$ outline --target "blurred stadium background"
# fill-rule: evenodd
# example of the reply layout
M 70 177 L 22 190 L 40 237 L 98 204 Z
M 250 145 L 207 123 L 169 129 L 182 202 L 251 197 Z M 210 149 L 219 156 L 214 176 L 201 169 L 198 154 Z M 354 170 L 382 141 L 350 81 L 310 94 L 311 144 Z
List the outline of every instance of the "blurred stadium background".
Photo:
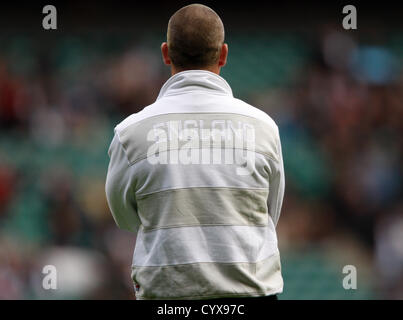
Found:
M 280 299 L 403 299 L 403 203 L 402 199 L 403 135 L 403 34 L 399 15 L 391 8 L 358 9 L 358 30 L 346 31 L 341 28 L 341 5 L 324 8 L 292 4 L 234 6 L 230 4 L 205 2 L 221 15 L 226 27 L 226 41 L 229 45 L 229 61 L 222 74 L 232 87 L 235 95 L 266 111 L 278 123 L 282 140 L 286 175 L 286 193 L 278 231 L 285 287 Z M 58 31 L 41 30 L 41 5 L 2 7 L 0 26 L 0 299 L 133 299 L 130 266 L 135 236 L 116 227 L 107 207 L 104 191 L 104 184 L 108 160 L 107 150 L 113 135 L 113 127 L 128 115 L 141 109 L 154 101 L 170 71 L 162 64 L 159 51 L 170 15 L 187 2 L 136 5 L 120 1 L 114 3 L 58 4 Z M 41 286 L 43 267 L 47 263 L 58 267 L 59 289 L 46 291 Z M 358 290 L 343 290 L 344 265 L 355 265 L 358 272 Z

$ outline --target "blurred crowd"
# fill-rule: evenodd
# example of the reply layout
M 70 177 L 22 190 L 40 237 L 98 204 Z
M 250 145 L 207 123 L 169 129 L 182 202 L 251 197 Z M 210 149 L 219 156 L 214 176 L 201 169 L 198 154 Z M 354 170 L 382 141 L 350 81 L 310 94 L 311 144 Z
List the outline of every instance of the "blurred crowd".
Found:
M 130 266 L 135 237 L 130 233 L 117 229 L 107 207 L 104 192 L 104 181 L 108 163 L 107 150 L 113 134 L 113 127 L 128 115 L 153 102 L 170 72 L 160 62 L 158 41 L 149 46 L 138 42 L 124 45 L 113 37 L 96 38 L 86 35 L 65 35 L 55 44 L 47 45 L 22 36 L 0 38 L 0 65 L 0 299 L 63 298 L 126 299 L 134 298 L 130 274 Z M 279 125 L 283 148 L 286 177 L 286 195 L 278 228 L 281 252 L 314 248 L 331 248 L 345 256 L 354 253 L 353 261 L 368 271 L 376 298 L 403 298 L 403 203 L 402 199 L 403 135 L 403 84 L 402 59 L 383 43 L 368 43 L 330 29 L 313 39 L 307 36 L 306 46 L 313 48 L 299 67 L 290 71 L 287 83 L 280 86 L 265 85 L 264 78 L 258 91 L 252 87 L 242 91 L 242 98 L 267 112 Z M 47 264 L 56 265 L 58 272 L 60 290 L 48 291 L 42 289 L 42 267 Z M 229 63 L 224 75 L 229 84 L 247 82 L 247 79 L 235 79 L 230 49 Z M 259 69 L 272 68 L 271 64 L 261 64 Z M 266 52 L 260 52 L 263 61 Z
M 117 229 L 107 207 L 104 191 L 104 183 L 108 162 L 107 149 L 113 134 L 113 127 L 131 113 L 139 111 L 146 105 L 152 103 L 168 74 L 159 63 L 157 52 L 151 52 L 144 48 L 127 46 L 112 52 L 93 43 L 88 44 L 82 37 L 65 36 L 51 49 L 43 49 L 44 42 L 35 43 L 26 37 L 3 38 L 3 47 L 10 50 L 0 53 L 0 122 L 1 126 L 0 173 L 0 298 L 133 298 L 133 290 L 130 277 L 131 254 L 134 247 L 135 236 Z M 46 262 L 57 267 L 61 290 L 47 292 L 41 289 L 42 269 Z
M 402 59 L 381 43 L 360 43 L 348 35 L 329 29 L 319 38 L 308 62 L 298 73 L 291 87 L 269 90 L 263 94 L 259 93 L 256 99 L 279 123 L 282 136 L 286 171 L 288 175 L 284 214 L 279 227 L 287 234 L 297 235 L 292 244 L 304 242 L 317 243 L 331 238 L 333 234 L 338 236 L 336 241 L 343 243 L 343 232 L 352 233 L 357 241 L 345 245 L 344 251 L 351 251 L 359 243 L 365 247 L 361 250 L 369 257 L 363 260 L 372 265 L 371 276 L 374 288 L 378 298 L 403 298 L 403 196 L 402 192 L 403 144 L 403 84 Z M 303 225 L 289 228 L 297 222 Z

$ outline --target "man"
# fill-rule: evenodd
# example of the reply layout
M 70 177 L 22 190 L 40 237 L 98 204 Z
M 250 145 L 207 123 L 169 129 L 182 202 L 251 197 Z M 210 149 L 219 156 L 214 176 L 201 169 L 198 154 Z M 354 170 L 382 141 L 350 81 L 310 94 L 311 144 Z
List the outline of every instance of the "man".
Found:
M 171 68 L 172 76 L 163 86 L 155 103 L 128 117 L 115 128 L 115 134 L 109 150 L 110 160 L 106 183 L 106 194 L 111 211 L 118 226 L 138 234 L 133 257 L 132 273 L 137 299 L 202 299 L 226 297 L 274 297 L 283 290 L 283 283 L 275 228 L 280 214 L 284 190 L 283 164 L 278 127 L 268 115 L 233 96 L 230 86 L 219 74 L 227 59 L 228 47 L 224 42 L 224 29 L 221 19 L 213 10 L 203 5 L 195 4 L 181 8 L 168 21 L 167 40 L 161 47 L 163 62 Z

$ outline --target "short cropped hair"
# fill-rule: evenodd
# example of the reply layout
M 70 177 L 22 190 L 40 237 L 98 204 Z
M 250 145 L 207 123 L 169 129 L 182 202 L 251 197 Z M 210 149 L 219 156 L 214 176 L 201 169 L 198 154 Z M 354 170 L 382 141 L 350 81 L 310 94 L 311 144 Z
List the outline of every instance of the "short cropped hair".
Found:
M 167 34 L 168 54 L 172 64 L 176 67 L 185 68 L 197 68 L 211 66 L 218 62 L 221 49 L 224 42 L 224 27 L 222 21 L 215 11 L 208 7 L 200 4 L 193 4 L 184 7 L 177 11 L 169 20 Z

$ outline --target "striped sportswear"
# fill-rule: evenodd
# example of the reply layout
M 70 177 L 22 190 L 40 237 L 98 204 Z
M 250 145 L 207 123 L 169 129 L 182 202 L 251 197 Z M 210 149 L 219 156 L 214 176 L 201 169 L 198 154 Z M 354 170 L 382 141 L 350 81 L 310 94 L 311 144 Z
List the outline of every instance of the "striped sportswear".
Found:
M 276 124 L 266 113 L 240 100 L 233 97 L 231 88 L 223 78 L 211 72 L 202 70 L 191 70 L 175 74 L 164 84 L 156 101 L 139 112 L 130 116 L 115 127 L 115 134 L 108 151 L 110 159 L 106 182 L 106 195 L 111 212 L 118 226 L 137 234 L 132 266 L 132 276 L 136 289 L 136 299 L 200 299 L 220 297 L 261 296 L 281 293 L 283 288 L 280 259 L 277 243 L 276 227 L 280 214 L 284 191 L 284 172 L 279 132 Z

